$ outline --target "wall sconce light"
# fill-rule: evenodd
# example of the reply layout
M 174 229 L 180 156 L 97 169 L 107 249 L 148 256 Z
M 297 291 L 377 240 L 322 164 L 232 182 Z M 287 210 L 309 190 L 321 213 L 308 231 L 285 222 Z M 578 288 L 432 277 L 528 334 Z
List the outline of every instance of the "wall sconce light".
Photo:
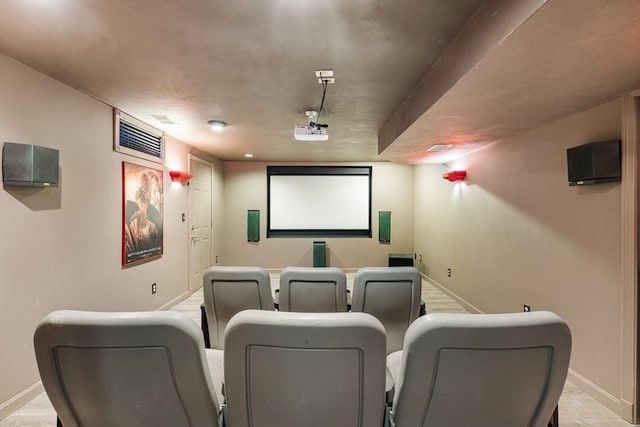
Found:
M 448 180 L 451 182 L 460 182 L 464 180 L 467 174 L 466 170 L 459 170 L 457 171 L 451 171 L 444 174 L 443 174 L 442 178 Z
M 188 172 L 176 171 L 170 171 L 169 173 L 170 177 L 173 182 L 178 182 L 182 183 L 187 182 L 193 177 L 193 174 Z

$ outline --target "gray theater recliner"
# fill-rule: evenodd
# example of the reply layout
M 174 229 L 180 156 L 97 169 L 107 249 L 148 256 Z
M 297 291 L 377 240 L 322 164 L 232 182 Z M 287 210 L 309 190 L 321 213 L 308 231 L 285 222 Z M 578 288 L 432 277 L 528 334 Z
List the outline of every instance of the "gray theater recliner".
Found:
M 376 427 L 383 426 L 386 418 L 385 391 L 385 335 L 383 325 L 372 316 L 364 313 L 311 313 L 271 312 L 252 310 L 239 313 L 229 322 L 225 335 L 225 374 L 226 418 L 232 427 L 263 426 L 294 427 Z
M 286 267 L 280 275 L 279 306 L 279 311 L 304 312 L 347 312 L 347 304 L 346 273 L 339 268 L 331 267 Z
M 474 427 L 481 426 L 546 427 L 556 406 L 566 380 L 571 350 L 571 333 L 565 322 L 555 314 L 542 311 L 527 313 L 489 314 L 431 314 L 417 319 L 406 332 L 400 368 L 390 366 L 396 377 L 396 392 L 392 411 L 396 427 Z
M 60 310 L 50 313 L 37 326 L 34 336 L 35 355 L 43 386 L 64 427 L 112 427 L 116 426 L 169 427 L 218 426 L 219 407 L 214 384 L 221 387 L 223 373 L 211 370 L 207 355 L 222 358 L 222 352 L 213 350 L 205 351 L 202 334 L 196 323 L 184 314 L 172 312 L 141 312 L 115 313 Z
M 366 267 L 358 270 L 354 278 L 353 297 L 351 310 L 355 312 L 365 312 L 373 315 L 383 323 L 387 336 L 387 350 L 388 354 L 402 349 L 404 334 L 411 323 L 419 317 L 421 300 L 421 275 L 415 267 Z
M 258 267 L 228 266 L 213 266 L 205 270 L 203 274 L 203 289 L 205 309 L 210 343 L 210 347 L 216 349 L 224 349 L 223 342 L 224 331 L 228 321 L 239 311 L 250 309 L 274 310 L 273 299 L 269 274 L 265 269 Z

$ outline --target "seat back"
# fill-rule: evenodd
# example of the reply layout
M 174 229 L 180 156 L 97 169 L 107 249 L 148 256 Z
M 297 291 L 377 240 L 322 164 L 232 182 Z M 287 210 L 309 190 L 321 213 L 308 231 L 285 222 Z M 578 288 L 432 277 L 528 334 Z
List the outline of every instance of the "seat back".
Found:
M 273 310 L 273 297 L 270 284 L 270 277 L 265 269 L 258 267 L 247 267 L 213 266 L 205 270 L 203 274 L 203 290 L 210 342 L 210 347 L 214 349 L 223 349 L 223 342 L 224 330 L 231 317 L 240 311 L 248 309 Z
M 385 335 L 383 325 L 372 316 L 362 313 L 304 313 L 270 312 L 251 310 L 237 314 L 229 323 L 225 335 L 225 348 L 224 361 L 226 402 L 229 422 L 233 427 L 254 426 L 300 426 L 311 427 L 344 426 L 362 427 L 381 426 L 385 412 Z
M 85 426 L 106 427 L 121 426 L 162 427 L 217 426 L 219 409 L 206 360 L 202 334 L 196 324 L 184 314 L 172 312 L 153 312 L 105 313 L 61 310 L 52 312 L 39 323 L 34 334 L 34 344 L 37 363 L 44 388 L 63 425 L 67 427 Z
M 420 317 L 407 329 L 393 409 L 396 427 L 411 426 L 443 427 L 448 426 L 513 426 L 546 427 L 561 394 L 568 370 L 571 347 L 571 332 L 563 320 L 551 312 L 501 314 L 433 314 Z
M 346 274 L 343 270 L 333 267 L 322 267 L 318 268 L 304 267 L 286 267 L 280 275 L 279 311 L 312 312 L 347 312 Z
M 421 298 L 421 277 L 419 271 L 413 267 L 369 267 L 360 269 L 355 273 L 353 292 L 352 311 L 365 312 L 373 315 L 383 323 L 387 334 L 387 353 L 391 353 L 402 349 L 404 334 L 411 323 L 419 317 Z

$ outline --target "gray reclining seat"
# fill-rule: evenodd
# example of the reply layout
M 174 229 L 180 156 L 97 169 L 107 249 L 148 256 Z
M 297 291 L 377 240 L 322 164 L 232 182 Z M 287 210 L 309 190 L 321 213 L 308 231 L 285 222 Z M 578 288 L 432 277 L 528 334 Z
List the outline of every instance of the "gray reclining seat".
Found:
M 565 322 L 555 314 L 543 311 L 527 313 L 487 314 L 431 314 L 418 318 L 406 331 L 401 367 L 396 374 L 396 392 L 392 411 L 396 427 L 474 427 L 481 426 L 546 427 L 556 406 L 566 380 L 571 350 L 571 333 Z
M 357 312 L 365 312 L 373 315 L 383 323 L 387 334 L 387 350 L 388 354 L 402 349 L 404 334 L 411 323 L 420 316 L 421 290 L 421 277 L 419 271 L 413 267 L 366 267 L 358 270 L 355 275 L 353 292 L 352 311 Z
M 205 270 L 203 274 L 203 289 L 205 308 L 211 348 L 218 349 L 224 349 L 223 344 L 224 329 L 231 318 L 240 311 L 248 309 L 274 310 L 272 293 L 269 275 L 267 271 L 259 267 L 225 266 L 213 266 Z
M 111 427 L 118 426 L 163 427 L 218 426 L 219 405 L 213 383 L 221 385 L 222 373 L 218 372 L 215 378 L 211 376 L 201 332 L 196 323 L 184 314 L 172 312 L 152 312 L 106 313 L 60 310 L 51 313 L 40 322 L 34 334 L 34 344 L 37 363 L 44 388 L 64 427 Z
M 306 312 L 347 312 L 347 304 L 346 275 L 343 270 L 333 267 L 286 267 L 280 275 L 279 306 L 279 311 Z
M 294 427 L 378 427 L 384 425 L 386 412 L 385 399 L 385 335 L 383 325 L 372 316 L 364 313 L 307 313 L 273 312 L 252 310 L 239 313 L 229 322 L 225 335 L 225 377 L 226 417 L 232 427 L 263 426 Z

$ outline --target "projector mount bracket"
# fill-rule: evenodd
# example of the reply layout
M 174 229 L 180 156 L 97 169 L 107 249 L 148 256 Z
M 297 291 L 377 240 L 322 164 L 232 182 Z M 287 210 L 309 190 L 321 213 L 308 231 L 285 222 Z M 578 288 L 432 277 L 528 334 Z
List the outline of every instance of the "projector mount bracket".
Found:
M 324 103 L 328 84 L 335 82 L 335 76 L 333 70 L 316 70 L 316 76 L 318 79 L 318 83 L 322 85 L 323 91 L 319 111 L 309 110 L 305 112 L 305 115 L 309 121 L 308 126 L 294 126 L 294 139 L 301 141 L 326 141 L 328 138 L 328 131 L 327 133 L 328 124 L 320 123 L 319 119 L 324 107 Z

